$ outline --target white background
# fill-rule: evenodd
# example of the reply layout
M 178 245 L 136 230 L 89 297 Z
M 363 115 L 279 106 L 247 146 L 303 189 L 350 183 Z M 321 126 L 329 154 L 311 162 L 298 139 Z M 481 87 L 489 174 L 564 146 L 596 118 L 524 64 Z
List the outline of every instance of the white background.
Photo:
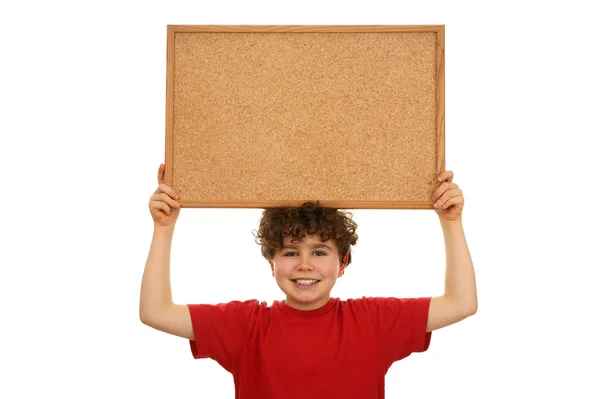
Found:
M 234 398 L 233 379 L 214 360 L 193 360 L 187 340 L 148 328 L 138 320 L 139 289 L 152 234 L 152 221 L 146 204 L 156 187 L 156 172 L 164 157 L 166 24 L 380 24 L 446 24 L 446 164 L 465 194 L 464 228 L 476 270 L 480 309 L 474 317 L 434 333 L 429 350 L 396 363 L 386 375 L 387 398 L 463 398 L 600 397 L 598 377 L 598 255 L 598 149 L 600 102 L 598 13 L 585 1 L 556 2 L 356 1 L 247 2 L 173 1 L 3 2 L 0 11 L 0 117 L 2 177 L 1 188 L 0 360 L 2 371 L 1 398 L 61 397 L 66 398 Z M 176 230 L 172 256 L 172 290 L 176 303 L 207 303 L 254 298 L 271 302 L 282 297 L 252 235 L 260 216 L 261 209 L 182 209 Z M 445 256 L 442 232 L 434 210 L 353 210 L 359 237 L 350 268 L 332 291 L 337 297 L 439 295 L 443 291 Z

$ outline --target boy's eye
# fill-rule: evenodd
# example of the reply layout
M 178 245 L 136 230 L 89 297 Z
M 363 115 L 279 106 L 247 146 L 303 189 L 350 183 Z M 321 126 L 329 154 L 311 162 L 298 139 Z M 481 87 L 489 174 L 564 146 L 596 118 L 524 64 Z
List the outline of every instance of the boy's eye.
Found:
M 283 256 L 294 255 L 297 253 L 295 252 L 288 252 L 283 255 Z M 315 253 L 319 253 L 324 255 L 328 255 L 324 252 L 320 251 L 316 251 Z

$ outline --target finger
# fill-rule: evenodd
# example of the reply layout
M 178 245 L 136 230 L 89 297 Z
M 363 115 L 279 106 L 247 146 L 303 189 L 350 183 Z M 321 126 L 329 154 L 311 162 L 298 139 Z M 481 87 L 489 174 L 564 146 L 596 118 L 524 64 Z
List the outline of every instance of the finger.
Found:
M 174 189 L 164 183 L 159 185 L 159 190 L 167 194 L 171 197 L 175 199 L 179 199 L 179 195 Z
M 433 206 L 437 209 L 444 209 L 452 204 L 456 204 L 462 202 L 462 190 L 457 188 L 450 190 L 446 191 L 438 200 L 434 202 Z M 450 200 L 452 202 L 449 204 Z
M 443 182 L 445 181 L 452 182 L 454 175 L 455 174 L 451 171 L 443 171 L 438 177 L 438 181 Z
M 434 209 L 438 212 L 441 212 L 453 205 L 460 203 L 460 202 L 458 199 L 458 197 L 453 197 L 451 198 L 450 198 L 444 203 L 440 206 Z
M 433 203 L 433 207 L 436 208 L 441 208 L 449 199 L 463 195 L 462 194 L 462 190 L 458 188 L 455 188 L 444 192 L 444 194 Z
M 162 213 L 159 211 L 162 211 L 165 215 L 169 216 L 171 212 L 171 208 L 165 202 L 161 201 L 151 201 L 150 205 L 152 210 L 154 214 L 158 214 Z
M 179 208 L 180 204 L 169 197 L 166 194 L 162 193 L 161 193 L 153 195 L 150 199 L 152 203 L 152 201 L 156 202 L 160 202 L 164 203 L 173 208 Z
M 445 182 L 444 182 L 437 188 L 431 198 L 433 202 L 434 201 L 438 200 L 444 193 L 445 192 L 449 190 L 458 188 L 458 187 L 455 183 Z
M 176 199 L 180 199 L 180 197 L 178 193 L 170 187 L 163 183 L 163 184 L 158 185 L 160 186 L 155 190 L 154 194 L 166 193 L 168 195 L 172 198 Z
M 180 206 L 179 202 L 178 202 L 174 200 L 166 194 L 164 193 L 160 193 L 153 195 L 150 200 L 156 201 L 160 201 L 165 203 L 174 208 L 179 208 Z
M 161 164 L 158 171 L 158 177 L 157 175 L 158 180 L 158 184 L 160 185 L 164 183 L 164 178 L 165 168 L 164 164 Z
M 454 201 L 454 200 L 459 199 L 453 203 L 458 203 L 462 197 L 462 192 L 463 191 L 458 188 L 455 189 L 449 190 L 444 193 L 434 204 L 434 206 L 441 207 L 443 207 L 445 203 L 451 199 Z

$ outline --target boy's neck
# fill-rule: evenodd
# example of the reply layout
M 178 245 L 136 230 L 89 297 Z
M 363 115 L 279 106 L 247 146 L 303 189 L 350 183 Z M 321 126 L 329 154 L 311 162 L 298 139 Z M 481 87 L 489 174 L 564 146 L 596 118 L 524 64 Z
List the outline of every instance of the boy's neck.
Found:
M 290 301 L 288 297 L 283 302 L 289 307 L 301 311 L 307 311 L 316 310 L 321 308 L 328 304 L 331 299 L 329 295 L 327 297 L 319 299 L 320 300 L 313 303 L 298 303 L 294 301 Z

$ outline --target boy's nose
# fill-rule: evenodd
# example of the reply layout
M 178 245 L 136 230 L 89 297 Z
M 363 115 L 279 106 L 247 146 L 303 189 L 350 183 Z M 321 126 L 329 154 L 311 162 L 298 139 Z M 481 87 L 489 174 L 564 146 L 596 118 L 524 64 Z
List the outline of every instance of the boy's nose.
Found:
M 307 258 L 304 258 L 299 260 L 298 269 L 301 270 L 313 270 L 314 268 L 310 262 Z

